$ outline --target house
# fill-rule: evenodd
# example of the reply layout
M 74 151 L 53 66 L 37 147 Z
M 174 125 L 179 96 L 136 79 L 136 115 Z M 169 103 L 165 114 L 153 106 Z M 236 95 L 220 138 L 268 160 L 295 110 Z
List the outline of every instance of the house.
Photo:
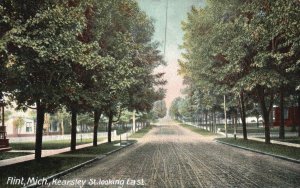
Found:
M 36 124 L 35 111 L 29 109 L 26 111 L 18 111 L 13 108 L 10 108 L 8 105 L 5 109 L 7 116 L 5 120 L 6 131 L 8 137 L 14 137 L 31 136 L 35 136 L 36 126 Z M 50 116 L 49 114 L 45 114 L 44 130 L 44 134 L 46 135 L 53 134 L 61 134 L 59 127 L 57 122 L 53 121 L 52 123 L 50 120 Z
M 35 133 L 35 121 L 32 119 L 27 117 L 17 116 L 11 116 L 6 122 L 6 128 L 7 134 L 9 137 L 20 136 L 27 136 L 34 135 Z M 19 120 L 20 123 L 18 124 L 15 122 Z
M 284 122 L 285 126 L 290 127 L 295 126 L 299 126 L 300 122 L 300 112 L 299 107 L 289 107 L 284 109 Z M 275 119 L 273 123 L 274 126 L 280 126 L 280 122 L 281 116 L 280 108 L 278 107 L 274 107 L 274 113 Z

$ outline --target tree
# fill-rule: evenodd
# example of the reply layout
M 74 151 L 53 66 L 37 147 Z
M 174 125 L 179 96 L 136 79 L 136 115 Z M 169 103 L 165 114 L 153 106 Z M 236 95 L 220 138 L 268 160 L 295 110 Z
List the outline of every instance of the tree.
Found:
M 236 68 L 224 67 L 227 65 L 232 65 L 223 50 L 228 48 L 232 42 L 232 37 L 236 36 L 232 29 L 231 19 L 235 16 L 234 11 L 238 8 L 241 3 L 237 1 L 208 1 L 208 5 L 204 8 L 197 9 L 193 7 L 188 16 L 188 21 L 183 23 L 183 27 L 185 34 L 183 47 L 188 50 L 183 55 L 186 61 L 180 61 L 181 74 L 185 75 L 186 81 L 192 88 L 197 88 L 197 93 L 201 94 L 198 100 L 201 104 L 204 111 L 211 111 L 214 120 L 216 110 L 220 109 L 221 100 L 224 95 L 229 96 L 240 96 L 238 101 L 241 107 L 242 120 L 245 120 L 245 111 L 243 107 L 244 103 L 244 93 L 243 89 L 236 86 L 234 81 L 239 77 L 240 73 L 235 71 Z M 243 126 L 244 138 L 247 139 L 246 128 L 245 121 L 243 121 Z M 237 97 L 233 97 L 232 99 L 237 99 Z
M 213 83 L 217 89 L 224 93 L 232 93 L 239 97 L 244 136 L 246 140 L 245 105 L 245 98 L 251 98 L 260 105 L 262 116 L 264 120 L 265 130 L 265 142 L 270 144 L 270 134 L 269 115 L 273 105 L 275 95 L 281 87 L 286 87 L 289 83 L 293 83 L 289 77 L 298 71 L 297 67 L 299 42 L 299 29 L 293 26 L 299 22 L 296 15 L 299 15 L 299 2 L 282 0 L 274 2 L 264 1 L 246 1 L 228 0 L 223 2 L 212 1 L 208 1 L 208 5 L 204 8 L 196 9 L 194 7 L 188 17 L 188 22 L 183 24 L 184 30 L 186 31 L 185 40 L 183 47 L 187 49 L 184 55 L 187 62 L 181 62 L 181 71 L 189 76 L 192 81 L 198 85 L 199 81 L 209 83 Z M 294 88 L 298 84 L 292 84 Z
M 5 47 L 9 58 L 10 65 L 9 67 L 12 71 L 11 85 L 14 87 L 10 89 L 13 99 L 17 101 L 18 107 L 24 109 L 34 105 L 37 112 L 36 141 L 35 158 L 40 160 L 41 156 L 43 126 L 45 113 L 54 111 L 59 105 L 59 101 L 69 82 L 68 77 L 70 73 L 70 62 L 77 62 L 86 63 L 89 59 L 84 52 L 88 50 L 88 46 L 85 46 L 76 39 L 84 25 L 84 19 L 82 9 L 85 3 L 81 3 L 76 6 L 73 2 L 51 1 L 40 1 L 42 2 L 30 1 L 23 2 L 15 1 L 9 1 L 3 0 L 0 4 L 3 16 L 1 21 L 6 23 L 6 28 L 5 36 L 7 40 Z
M 181 103 L 183 99 L 180 97 L 175 98 L 172 102 L 169 110 L 169 114 L 172 118 L 176 120 L 180 120 L 181 119 L 181 115 L 179 111 L 179 109 L 180 103 Z
M 165 101 L 161 100 L 160 101 L 156 101 L 154 104 L 153 109 L 152 108 L 154 115 L 154 117 L 158 118 L 157 119 L 165 117 L 167 114 L 167 109 Z
M 44 118 L 45 113 L 53 113 L 64 106 L 71 114 L 71 150 L 76 150 L 76 135 L 77 117 L 79 113 L 94 113 L 94 146 L 97 142 L 97 130 L 101 114 L 105 112 L 109 117 L 109 141 L 111 141 L 110 135 L 112 121 L 114 116 L 119 116 L 125 108 L 143 111 L 150 110 L 154 101 L 164 98 L 162 90 L 154 87 L 165 83 L 162 79 L 163 74 L 152 74 L 153 69 L 163 63 L 160 53 L 157 49 L 158 45 L 151 41 L 154 29 L 151 19 L 139 9 L 138 4 L 131 0 L 119 1 L 115 0 L 111 1 L 64 1 L 57 0 L 36 2 L 32 0 L 24 2 L 5 0 L 0 3 L 1 18 L 0 23 L 3 28 L 0 32 L 1 40 L 0 46 L 1 66 L 0 73 L 2 77 L 2 67 L 8 68 L 10 72 L 9 78 L 1 79 L 0 92 L 9 91 L 12 100 L 16 100 L 18 104 L 18 109 L 35 108 L 37 113 L 36 148 L 35 158 L 40 159 L 41 153 Z M 10 82 L 4 86 L 14 86 L 6 88 L 1 85 L 5 82 Z M 137 92 L 133 88 L 140 88 Z
M 299 34 L 299 29 L 295 28 L 294 24 L 300 23 L 296 15 L 300 16 L 298 11 L 300 3 L 296 1 L 289 1 L 283 0 L 275 2 L 255 2 L 251 3 L 251 6 L 244 6 L 244 11 L 254 15 L 247 19 L 252 42 L 254 49 L 257 53 L 253 58 L 254 62 L 251 65 L 256 68 L 245 78 L 252 82 L 248 84 L 255 90 L 263 116 L 265 127 L 265 142 L 270 144 L 269 116 L 272 106 L 275 93 L 280 90 L 282 110 L 284 97 L 283 89 L 291 83 L 291 75 L 294 75 L 293 71 L 286 71 L 294 68 L 298 60 L 299 62 Z M 283 132 L 283 124 L 281 127 L 281 137 L 284 137 Z M 270 96 L 268 102 L 267 99 L 268 95 Z M 277 13 L 281 11 L 281 15 Z
M 24 126 L 25 122 L 23 118 L 21 117 L 16 117 L 13 121 L 13 125 L 16 129 L 17 131 L 17 135 L 23 126 Z
M 153 35 L 154 28 L 152 22 L 145 13 L 140 10 L 137 3 L 130 0 L 125 1 L 113 1 L 110 5 L 109 14 L 113 15 L 113 19 L 108 23 L 108 27 L 99 38 L 101 49 L 100 54 L 105 57 L 109 58 L 109 60 L 106 64 L 105 70 L 102 75 L 105 81 L 102 85 L 102 90 L 105 95 L 105 99 L 102 104 L 102 108 L 109 119 L 108 128 L 108 140 L 111 141 L 111 127 L 113 121 L 118 121 L 122 111 L 125 109 L 129 109 L 131 111 L 136 110 L 141 112 L 150 110 L 154 101 L 163 97 L 162 90 L 155 90 L 154 85 L 164 84 L 164 81 L 160 79 L 162 75 L 153 75 L 152 73 L 153 69 L 163 63 L 162 58 L 157 49 L 158 45 L 151 43 L 151 38 Z M 113 116 L 117 116 L 117 120 L 113 120 Z

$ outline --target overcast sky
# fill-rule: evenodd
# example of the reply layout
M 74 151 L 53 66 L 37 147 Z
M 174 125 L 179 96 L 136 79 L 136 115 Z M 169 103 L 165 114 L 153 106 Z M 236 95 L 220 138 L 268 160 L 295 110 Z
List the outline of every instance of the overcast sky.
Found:
M 183 41 L 183 32 L 181 26 L 181 22 L 185 20 L 187 16 L 187 14 L 191 9 L 191 5 L 198 6 L 203 6 L 203 0 L 168 0 L 168 21 L 167 28 L 166 49 L 166 53 L 165 60 L 167 61 L 168 65 L 159 69 L 159 71 L 166 72 L 165 78 L 169 83 L 164 87 L 167 89 L 166 100 L 167 106 L 169 107 L 173 99 L 181 95 L 180 91 L 183 87 L 182 83 L 182 79 L 177 73 L 178 67 L 178 63 L 177 61 L 180 57 L 181 51 L 179 48 Z M 154 19 L 155 31 L 154 40 L 160 42 L 160 48 L 162 52 L 164 51 L 165 37 L 166 18 L 166 14 L 167 0 L 138 0 L 141 9 L 145 11 L 150 17 Z

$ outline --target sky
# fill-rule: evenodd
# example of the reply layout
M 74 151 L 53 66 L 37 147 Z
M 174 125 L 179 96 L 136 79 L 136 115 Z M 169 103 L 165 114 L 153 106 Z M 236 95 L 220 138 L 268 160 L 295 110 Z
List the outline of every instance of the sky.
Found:
M 166 73 L 164 78 L 168 81 L 167 85 L 165 87 L 167 91 L 165 100 L 168 108 L 171 104 L 172 100 L 179 96 L 182 96 L 181 91 L 184 87 L 182 83 L 183 79 L 178 75 L 178 67 L 179 69 L 178 61 L 181 57 L 182 50 L 179 49 L 179 47 L 183 42 L 183 32 L 181 26 L 182 21 L 186 20 L 187 14 L 191 9 L 193 5 L 197 7 L 199 6 L 203 6 L 203 0 L 142 0 L 138 0 L 140 8 L 148 14 L 154 21 L 155 31 L 153 39 L 154 41 L 158 41 L 160 43 L 160 47 L 159 47 L 163 55 L 165 42 L 166 40 L 166 49 L 165 60 L 168 66 L 160 67 L 156 71 Z M 167 36 L 165 41 L 165 38 L 167 1 L 168 1 L 168 13 Z

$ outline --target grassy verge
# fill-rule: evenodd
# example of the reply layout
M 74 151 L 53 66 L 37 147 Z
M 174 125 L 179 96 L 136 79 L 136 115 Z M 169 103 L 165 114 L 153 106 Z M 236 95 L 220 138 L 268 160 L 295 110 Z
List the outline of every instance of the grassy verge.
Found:
M 300 148 L 298 148 L 286 146 L 274 144 L 264 144 L 266 143 L 251 140 L 247 140 L 239 139 L 235 140 L 234 138 L 218 138 L 217 140 L 231 144 L 244 147 L 262 152 L 268 153 L 271 154 L 278 155 L 291 158 L 293 159 L 300 160 Z
M 43 142 L 43 144 L 42 148 L 45 149 L 60 149 L 68 147 L 70 147 L 70 140 L 57 140 L 53 141 L 47 141 Z M 34 150 L 35 148 L 35 142 L 21 142 L 17 143 L 10 143 L 10 148 L 11 146 L 13 150 Z M 92 143 L 92 139 L 82 139 L 84 140 L 78 139 L 77 141 L 77 145 L 87 144 L 88 143 Z M 99 137 L 98 141 L 102 141 L 105 139 L 101 138 L 101 140 Z
M 135 133 L 130 136 L 130 138 L 141 138 L 151 130 L 154 126 L 152 125 L 148 126 L 147 126 L 142 129 L 141 129 Z
M 17 157 L 27 155 L 33 154 L 34 153 L 24 152 L 0 152 L 0 160 L 3 160 Z
M 186 128 L 192 131 L 202 135 L 203 136 L 215 136 L 218 134 L 214 133 L 213 133 L 209 131 L 202 129 L 186 124 L 180 124 L 181 126 Z
M 124 129 L 117 129 L 117 135 L 119 135 L 127 132 L 131 130 L 131 128 L 126 128 Z
M 6 184 L 8 177 L 24 178 L 26 181 L 30 177 L 37 177 L 41 178 L 46 177 L 65 170 L 75 166 L 92 159 L 100 155 L 116 149 L 120 148 L 120 146 L 114 146 L 117 142 L 116 140 L 115 142 L 102 144 L 96 147 L 89 147 L 77 150 L 73 152 L 68 152 L 43 158 L 39 161 L 34 160 L 16 164 L 11 165 L 2 167 L 0 167 L 0 187 L 10 187 Z
M 263 133 L 265 132 L 265 128 L 263 127 L 258 127 L 260 128 L 254 127 L 248 127 L 248 124 L 247 127 L 247 133 Z M 279 128 L 277 127 L 271 127 L 270 130 L 271 133 L 279 133 Z M 227 131 L 229 132 L 227 133 L 233 133 L 234 131 L 232 127 L 228 127 Z M 286 128 L 285 132 L 296 132 L 294 131 L 290 128 Z M 240 127 L 237 128 L 237 133 L 242 133 L 242 128 Z M 221 132 L 225 132 L 224 127 L 222 127 L 221 130 Z
M 278 141 L 291 143 L 300 144 L 300 137 L 288 137 L 284 139 L 277 139 L 275 138 L 274 140 Z

